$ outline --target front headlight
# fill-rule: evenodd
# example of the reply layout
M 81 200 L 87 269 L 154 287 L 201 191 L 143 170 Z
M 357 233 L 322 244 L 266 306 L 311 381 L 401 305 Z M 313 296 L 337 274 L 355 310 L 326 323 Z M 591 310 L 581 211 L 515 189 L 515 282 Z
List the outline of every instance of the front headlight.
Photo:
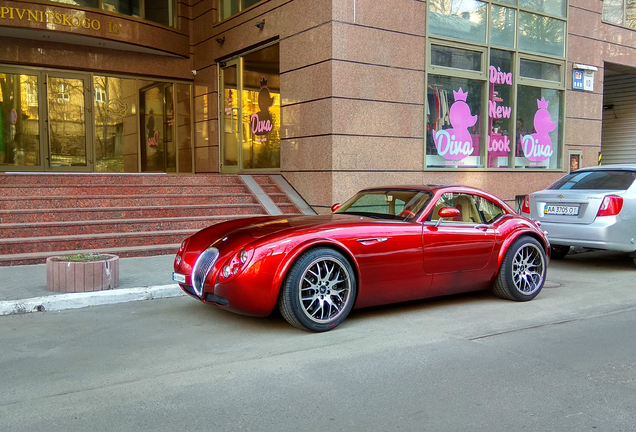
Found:
M 251 247 L 246 249 L 243 249 L 235 254 L 225 263 L 219 276 L 219 282 L 224 283 L 230 281 L 239 275 L 248 265 L 253 255 L 254 251 Z

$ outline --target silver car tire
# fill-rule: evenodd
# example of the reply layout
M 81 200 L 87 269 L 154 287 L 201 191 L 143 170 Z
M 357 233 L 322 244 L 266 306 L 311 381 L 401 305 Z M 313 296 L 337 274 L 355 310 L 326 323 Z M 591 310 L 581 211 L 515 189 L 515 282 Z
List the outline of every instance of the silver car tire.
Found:
M 308 251 L 299 256 L 290 268 L 284 281 L 279 298 L 279 309 L 282 315 L 289 323 L 298 328 L 314 332 L 323 332 L 333 329 L 344 321 L 353 307 L 355 301 L 357 289 L 355 273 L 349 261 L 339 252 L 330 248 L 316 248 Z
M 495 295 L 501 298 L 518 301 L 529 301 L 536 297 L 542 289 L 545 282 L 547 270 L 547 261 L 544 247 L 535 239 L 528 236 L 521 236 L 514 241 L 507 250 L 492 289 Z

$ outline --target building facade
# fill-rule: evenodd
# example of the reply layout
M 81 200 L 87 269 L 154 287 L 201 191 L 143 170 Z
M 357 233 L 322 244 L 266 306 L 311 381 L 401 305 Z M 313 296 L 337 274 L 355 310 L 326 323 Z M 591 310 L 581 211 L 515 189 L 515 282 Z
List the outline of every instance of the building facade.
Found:
M 481 187 L 513 203 L 519 196 L 543 188 L 572 168 L 614 162 L 636 162 L 636 141 L 632 111 L 636 111 L 636 9 L 626 0 L 177 0 L 0 0 L 0 171 L 133 173 L 142 172 L 191 173 L 280 172 L 318 212 L 328 212 L 332 203 L 342 201 L 363 187 L 382 184 L 452 183 Z

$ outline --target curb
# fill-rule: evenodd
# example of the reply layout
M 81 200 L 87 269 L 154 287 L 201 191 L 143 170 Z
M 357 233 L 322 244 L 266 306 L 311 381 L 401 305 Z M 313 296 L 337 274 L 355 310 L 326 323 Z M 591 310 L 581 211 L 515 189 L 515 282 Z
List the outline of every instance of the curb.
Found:
M 85 293 L 71 293 L 38 297 L 20 300 L 0 301 L 0 316 L 30 313 L 34 312 L 55 311 L 121 303 L 183 296 L 185 294 L 177 284 L 136 288 L 127 288 Z

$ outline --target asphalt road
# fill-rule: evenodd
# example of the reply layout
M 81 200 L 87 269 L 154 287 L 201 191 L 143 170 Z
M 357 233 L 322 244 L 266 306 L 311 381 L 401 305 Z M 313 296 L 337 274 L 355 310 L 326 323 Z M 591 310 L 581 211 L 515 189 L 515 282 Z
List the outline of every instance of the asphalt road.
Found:
M 72 310 L 0 317 L 0 431 L 153 431 L 157 430 L 256 431 L 636 431 L 636 268 L 630 259 L 616 254 L 579 254 L 549 265 L 549 287 L 530 303 L 516 303 L 496 298 L 485 292 L 356 311 L 335 331 L 315 335 L 294 329 L 278 316 L 262 319 L 233 315 L 184 297 Z

